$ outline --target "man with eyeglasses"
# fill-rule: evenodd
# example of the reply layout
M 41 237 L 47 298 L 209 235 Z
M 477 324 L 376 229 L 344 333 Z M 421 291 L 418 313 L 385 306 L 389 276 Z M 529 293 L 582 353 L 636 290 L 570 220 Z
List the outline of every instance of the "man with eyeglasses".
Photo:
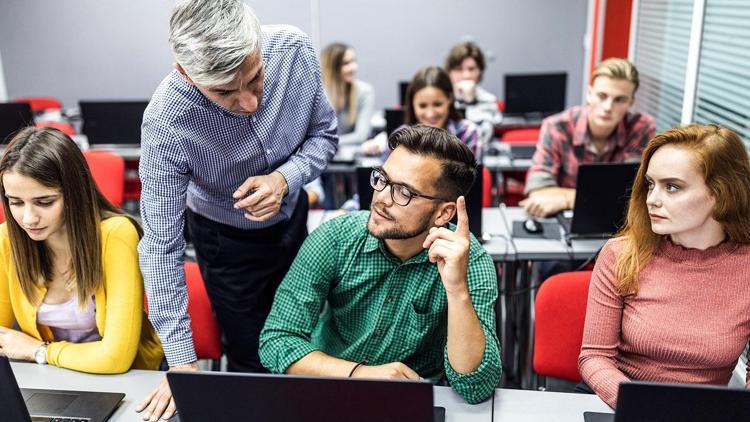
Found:
M 611 162 L 638 162 L 647 143 L 655 135 L 655 122 L 650 115 L 628 111 L 633 104 L 639 83 L 638 71 L 632 63 L 624 59 L 612 58 L 601 62 L 593 72 L 586 99 L 586 105 L 572 107 L 543 121 L 532 165 L 528 172 L 525 189 L 528 198 L 519 204 L 532 216 L 545 217 L 566 209 L 572 209 L 575 201 L 575 190 L 578 165 L 584 163 Z
M 260 349 L 261 362 L 274 373 L 372 378 L 448 380 L 452 387 L 470 403 L 480 402 L 489 396 L 500 380 L 501 364 L 495 328 L 494 304 L 497 297 L 497 280 L 493 261 L 470 233 L 464 197 L 475 179 L 476 162 L 470 149 L 447 131 L 418 124 L 393 133 L 389 142 L 392 153 L 382 167 L 373 170 L 370 181 L 374 191 L 370 210 L 351 213 L 323 224 L 308 237 L 277 291 L 272 309 L 261 334 Z M 457 226 L 448 223 L 457 214 Z

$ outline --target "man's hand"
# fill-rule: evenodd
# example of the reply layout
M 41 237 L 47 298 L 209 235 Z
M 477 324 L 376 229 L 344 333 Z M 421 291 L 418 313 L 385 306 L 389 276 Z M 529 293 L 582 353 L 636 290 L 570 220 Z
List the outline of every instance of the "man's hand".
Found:
M 519 205 L 524 208 L 527 213 L 535 217 L 547 217 L 563 210 L 572 208 L 575 196 L 575 189 L 551 188 L 545 188 L 537 191 L 531 192 L 528 198 L 520 202 Z
M 421 380 L 422 378 L 414 371 L 406 365 L 400 362 L 395 362 L 377 366 L 369 366 L 363 365 L 357 368 L 352 375 L 352 378 L 364 378 L 387 379 L 402 379 Z
M 463 80 L 458 82 L 454 85 L 454 89 L 456 97 L 460 100 L 468 104 L 474 103 L 476 99 L 476 83 L 471 80 Z
M 20 331 L 0 326 L 0 352 L 9 358 L 19 360 L 34 361 L 35 353 L 40 346 L 45 343 L 28 335 Z
M 146 411 L 143 415 L 143 420 L 146 421 L 154 422 L 160 419 L 166 420 L 172 417 L 176 411 L 176 407 L 172 395 L 166 376 L 164 376 L 161 382 L 136 408 L 136 412 Z M 170 371 L 198 371 L 199 369 L 196 362 L 188 364 L 175 366 L 170 368 Z
M 465 199 L 462 195 L 456 200 L 457 212 L 457 224 L 455 232 L 443 227 L 432 227 L 422 246 L 427 249 L 430 262 L 436 263 L 447 294 L 463 294 L 468 292 L 467 279 L 467 273 L 470 242 L 469 222 L 466 208 Z
M 279 212 L 283 198 L 288 192 L 288 185 L 283 175 L 278 172 L 274 172 L 268 175 L 249 177 L 233 194 L 233 198 L 238 200 L 234 205 L 235 209 L 245 209 L 245 217 L 253 221 L 267 221 L 273 217 Z

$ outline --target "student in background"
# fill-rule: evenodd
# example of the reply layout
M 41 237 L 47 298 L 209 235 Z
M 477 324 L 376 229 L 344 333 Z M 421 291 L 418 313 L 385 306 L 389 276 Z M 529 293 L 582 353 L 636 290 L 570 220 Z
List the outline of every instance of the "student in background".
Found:
M 110 374 L 126 372 L 130 369 L 158 369 L 163 359 L 161 345 L 144 311 L 143 285 L 136 251 L 141 232 L 140 226 L 108 201 L 97 188 L 82 153 L 71 139 L 56 129 L 30 127 L 18 133 L 11 141 L 0 163 L 0 186 L 6 221 L 0 228 L 0 353 L 12 358 L 92 373 Z M 15 320 L 21 330 L 11 329 Z
M 745 346 L 750 339 L 750 300 L 745 275 L 750 264 L 750 164 L 747 153 L 738 136 L 730 130 L 713 125 L 705 126 L 694 125 L 669 130 L 655 137 L 644 151 L 642 163 L 634 182 L 626 223 L 620 234 L 605 245 L 592 275 L 579 368 L 584 383 L 578 387 L 585 391 L 589 387 L 613 408 L 616 404 L 619 383 L 630 380 L 726 385 Z
M 360 145 L 370 136 L 371 128 L 371 120 L 374 112 L 375 96 L 374 90 L 371 85 L 356 78 L 358 69 L 354 48 L 342 43 L 331 43 L 322 51 L 321 60 L 321 72 L 326 93 L 337 115 L 338 125 L 339 145 Z
M 407 89 L 404 109 L 405 125 L 411 126 L 418 124 L 422 124 L 446 130 L 457 137 L 474 153 L 476 161 L 481 163 L 481 158 L 483 146 L 482 138 L 479 127 L 471 121 L 461 118 L 455 107 L 453 95 L 453 88 L 448 74 L 441 68 L 434 66 L 429 66 L 421 69 L 414 75 Z M 392 150 L 386 150 L 384 155 L 386 159 Z
M 575 201 L 575 190 L 578 165 L 584 163 L 638 161 L 647 143 L 655 134 L 655 124 L 652 117 L 641 113 L 628 111 L 634 102 L 639 80 L 637 69 L 628 60 L 613 58 L 604 61 L 598 65 L 594 72 L 588 89 L 586 105 L 574 107 L 545 119 L 542 124 L 540 135 L 532 165 L 528 172 L 525 190 L 528 197 L 519 204 L 532 216 L 545 217 L 566 209 L 572 209 Z
M 453 46 L 445 60 L 445 67 L 452 83 L 457 107 L 465 110 L 466 118 L 478 124 L 486 122 L 493 126 L 502 120 L 502 116 L 497 107 L 497 97 L 480 86 L 486 64 L 484 55 L 478 45 L 472 42 L 463 42 Z
M 260 354 L 263 364 L 273 372 L 304 375 L 396 379 L 447 378 L 454 390 L 471 403 L 478 403 L 491 395 L 501 376 L 500 354 L 495 328 L 494 304 L 497 297 L 496 273 L 491 258 L 469 232 L 464 197 L 475 177 L 477 163 L 468 148 L 445 130 L 419 125 L 399 130 L 390 137 L 392 152 L 382 168 L 373 170 L 370 181 L 373 188 L 372 211 L 350 213 L 324 223 L 308 237 L 279 288 L 261 336 Z M 458 215 L 456 227 L 448 223 L 454 215 Z

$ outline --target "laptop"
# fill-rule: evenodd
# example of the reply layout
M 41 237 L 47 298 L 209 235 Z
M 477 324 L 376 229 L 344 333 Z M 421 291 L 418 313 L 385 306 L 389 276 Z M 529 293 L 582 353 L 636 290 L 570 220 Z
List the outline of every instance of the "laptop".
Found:
M 399 81 L 398 86 L 399 84 L 399 103 L 402 107 L 405 105 L 406 101 L 406 96 L 410 82 L 411 81 Z
M 686 384 L 667 384 L 648 382 L 626 382 L 620 384 L 615 415 L 595 412 L 586 412 L 583 419 L 587 422 L 625 422 L 648 421 L 673 422 L 733 422 L 750 420 L 750 390 L 731 388 L 721 386 Z
M 565 212 L 556 214 L 558 221 L 562 226 L 567 240 L 575 238 L 602 238 L 611 237 L 624 223 L 633 182 L 640 163 L 593 163 L 579 165 L 576 186 L 576 194 L 573 214 L 570 218 Z
M 0 103 L 0 142 L 7 144 L 10 140 L 11 136 L 25 127 L 34 125 L 34 119 L 29 103 Z
M 477 166 L 477 175 L 474 183 L 465 197 L 470 231 L 481 244 L 487 239 L 482 230 L 482 205 L 483 195 L 482 188 L 483 166 Z M 358 167 L 356 170 L 357 184 L 357 188 L 360 204 L 360 210 L 369 210 L 371 205 L 373 193 L 373 189 L 370 183 L 370 175 L 372 171 L 372 167 Z M 458 222 L 455 216 L 451 222 L 455 224 Z
M 204 372 L 168 372 L 167 377 L 181 422 L 263 421 L 270 422 L 305 421 L 313 422 L 336 421 L 381 422 L 444 421 L 445 408 L 433 408 L 433 385 L 426 381 L 397 381 L 262 374 L 252 374 Z
M 126 395 L 121 393 L 86 392 L 80 391 L 33 389 L 19 388 L 7 357 L 0 355 L 0 420 L 11 422 L 47 421 L 74 422 L 98 422 L 107 420 Z
M 505 106 L 503 124 L 542 122 L 542 117 L 565 110 L 565 105 L 567 82 L 567 72 L 558 73 L 518 74 L 508 74 L 504 76 Z
M 79 106 L 83 122 L 82 133 L 86 135 L 89 143 L 92 147 L 98 145 L 114 146 L 119 145 L 124 146 L 139 147 L 141 138 L 141 127 L 144 113 L 149 101 L 80 101 Z

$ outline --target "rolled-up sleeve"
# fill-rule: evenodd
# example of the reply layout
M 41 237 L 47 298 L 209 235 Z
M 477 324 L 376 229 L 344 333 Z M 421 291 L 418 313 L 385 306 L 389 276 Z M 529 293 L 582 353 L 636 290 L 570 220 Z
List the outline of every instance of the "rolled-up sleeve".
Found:
M 497 286 L 497 278 L 494 265 L 489 255 L 484 253 L 477 257 L 475 262 L 470 264 L 468 273 L 469 291 L 475 311 L 482 327 L 485 340 L 484 354 L 480 364 L 475 371 L 465 374 L 460 374 L 453 369 L 448 358 L 447 345 L 444 350 L 444 364 L 446 376 L 453 389 L 469 403 L 473 404 L 478 403 L 488 398 L 500 382 L 502 371 L 499 342 L 496 334 L 495 321 L 495 304 L 498 295 Z
M 189 170 L 184 153 L 168 126 L 147 117 L 142 125 L 142 149 L 139 170 L 142 186 L 140 205 L 144 235 L 138 246 L 139 259 L 149 304 L 149 319 L 158 333 L 169 365 L 173 366 L 193 362 L 197 359 L 193 343 L 189 316 L 187 312 L 187 293 L 185 281 L 183 256 L 186 244 L 183 233 L 187 186 L 189 182 Z
M 259 353 L 262 365 L 274 373 L 284 373 L 288 367 L 298 360 L 317 349 L 311 342 L 311 335 L 318 321 L 332 283 L 335 278 L 335 248 L 331 246 L 336 244 L 335 236 L 329 235 L 325 225 L 312 232 L 303 244 L 292 266 L 277 290 L 271 311 L 260 336 Z
M 560 148 L 555 148 L 555 139 L 565 135 L 561 133 L 561 129 L 552 121 L 545 119 L 540 130 L 540 135 L 532 161 L 532 166 L 529 168 L 524 193 L 528 194 L 532 191 L 547 187 L 553 187 L 558 186 L 557 178 L 561 162 L 561 153 Z

